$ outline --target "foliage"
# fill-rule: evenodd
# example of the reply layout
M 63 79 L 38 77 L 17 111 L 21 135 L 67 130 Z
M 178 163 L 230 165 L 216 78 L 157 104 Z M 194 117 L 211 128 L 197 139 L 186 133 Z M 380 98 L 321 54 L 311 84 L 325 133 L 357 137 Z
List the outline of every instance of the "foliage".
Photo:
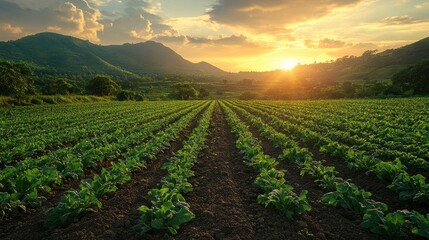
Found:
M 193 87 L 191 83 L 185 82 L 180 82 L 172 85 L 172 93 L 171 91 L 170 96 L 172 99 L 185 100 L 189 100 L 198 98 L 199 94 L 199 92 Z
M 245 92 L 243 93 L 239 96 L 240 101 L 241 100 L 252 100 L 257 99 L 259 98 L 258 94 L 251 92 Z
M 396 212 L 386 215 L 381 211 L 377 209 L 369 209 L 364 215 L 362 224 L 361 224 L 364 228 L 368 228 L 371 232 L 386 236 L 392 239 L 402 238 L 407 236 L 405 232 L 407 228 L 411 225 L 410 221 L 406 219 L 407 212 L 401 211 Z
M 392 77 L 393 85 L 400 87 L 404 91 L 412 90 L 415 94 L 429 94 L 429 60 L 421 62 L 402 71 L 396 74 Z
M 33 88 L 33 81 L 32 77 L 33 75 L 33 71 L 31 67 L 26 63 L 5 61 L 0 61 L 0 95 L 13 96 L 17 97 L 21 97 L 30 92 Z
M 153 189 L 149 191 L 149 194 L 152 207 L 143 206 L 139 207 L 139 210 L 142 214 L 141 219 L 137 227 L 138 231 L 142 234 L 154 229 L 155 230 L 165 230 L 174 235 L 181 225 L 192 220 L 195 216 L 190 210 L 188 205 L 182 195 L 176 191 L 171 191 L 167 188 L 160 189 Z
M 283 214 L 290 220 L 294 219 L 295 217 L 304 213 L 311 210 L 311 206 L 308 204 L 307 197 L 307 191 L 302 191 L 299 196 L 295 195 L 291 190 L 292 190 L 290 186 L 286 186 L 288 187 L 283 187 L 279 189 L 275 189 L 268 193 L 263 194 L 258 196 L 258 202 L 266 206 L 272 206 L 279 210 Z
M 206 99 L 210 94 L 210 92 L 205 88 L 201 88 L 197 91 L 199 91 L 199 99 Z
M 176 234 L 181 225 L 193 219 L 194 215 L 190 210 L 185 198 L 180 194 L 192 191 L 192 186 L 187 179 L 195 175 L 191 169 L 197 159 L 199 152 L 203 149 L 206 136 L 207 136 L 211 118 L 214 108 L 213 102 L 204 113 L 197 127 L 192 132 L 188 139 L 184 141 L 183 146 L 168 162 L 164 164 L 162 168 L 168 171 L 167 176 L 162 179 L 158 187 L 150 190 L 149 194 L 151 201 L 151 207 L 143 205 L 139 209 L 142 213 L 139 224 L 137 226 L 138 231 L 142 234 L 152 230 L 163 230 L 172 234 Z
M 65 78 L 56 78 L 50 82 L 49 87 L 49 94 L 56 94 L 67 95 L 72 93 L 77 92 L 77 87 L 72 84 L 69 79 Z
M 115 94 L 119 89 L 120 88 L 118 84 L 112 80 L 110 76 L 104 75 L 98 75 L 92 79 L 89 83 L 87 87 L 87 92 L 90 94 L 100 96 L 111 96 Z

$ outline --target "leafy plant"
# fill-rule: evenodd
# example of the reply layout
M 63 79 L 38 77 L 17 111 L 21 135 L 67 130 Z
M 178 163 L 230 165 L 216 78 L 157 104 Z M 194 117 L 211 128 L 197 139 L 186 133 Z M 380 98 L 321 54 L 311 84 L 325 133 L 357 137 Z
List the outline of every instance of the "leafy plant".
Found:
M 151 198 L 151 207 L 142 206 L 138 209 L 142 214 L 139 224 L 137 226 L 138 231 L 142 234 L 150 231 L 154 229 L 157 230 L 166 230 L 173 235 L 176 234 L 181 225 L 192 220 L 195 216 L 190 210 L 188 205 L 182 195 L 175 190 L 171 190 L 167 188 L 160 189 L 153 189 L 148 193 Z
M 429 214 L 428 214 L 425 216 L 415 211 L 410 212 L 407 216 L 413 224 L 412 233 L 425 238 L 429 239 Z
M 401 162 L 398 158 L 393 162 L 385 162 L 381 161 L 374 166 L 376 167 L 372 170 L 370 170 L 370 172 L 374 172 L 379 179 L 387 180 L 391 180 L 392 181 L 395 177 L 404 172 L 406 168 Z
M 387 209 L 386 205 L 381 203 L 375 202 L 369 199 L 371 193 L 360 189 L 355 185 L 345 181 L 336 185 L 336 191 L 325 194 L 322 199 L 322 202 L 335 206 L 339 205 L 343 208 L 355 211 L 359 213 L 364 213 L 367 209 L 378 208 L 383 209 Z
M 391 189 L 393 189 L 399 193 L 399 200 L 412 200 L 416 202 L 425 202 L 429 200 L 429 185 L 425 182 L 425 177 L 419 174 L 411 176 L 406 173 L 402 173 L 398 175 L 388 187 Z
M 58 206 L 54 208 L 49 209 L 47 218 L 44 224 L 44 226 L 50 229 L 55 228 L 59 226 L 66 226 L 73 222 L 77 218 L 82 215 L 82 213 L 90 211 L 95 211 L 92 207 L 101 208 L 102 204 L 97 198 L 88 182 L 82 190 L 78 192 L 74 191 L 69 192 L 64 196 L 63 196 Z
M 274 207 L 287 217 L 290 220 L 294 219 L 297 216 L 302 214 L 307 211 L 311 211 L 311 207 L 308 203 L 307 196 L 308 191 L 305 190 L 301 192 L 299 196 L 292 192 L 293 187 L 287 185 L 279 189 L 275 189 L 268 193 L 262 194 L 258 196 L 258 203 L 265 205 L 267 207 Z
M 286 180 L 285 182 L 284 176 L 286 171 L 280 171 L 273 168 L 271 168 L 267 170 L 262 170 L 257 177 L 255 181 L 255 185 L 257 186 L 265 192 L 271 192 L 272 190 L 281 188 L 285 186 Z
M 385 236 L 390 237 L 388 238 L 394 239 L 406 237 L 406 229 L 412 224 L 406 217 L 408 213 L 407 211 L 399 211 L 385 215 L 383 212 L 377 209 L 370 209 L 365 212 L 361 226 L 368 228 L 371 232 Z

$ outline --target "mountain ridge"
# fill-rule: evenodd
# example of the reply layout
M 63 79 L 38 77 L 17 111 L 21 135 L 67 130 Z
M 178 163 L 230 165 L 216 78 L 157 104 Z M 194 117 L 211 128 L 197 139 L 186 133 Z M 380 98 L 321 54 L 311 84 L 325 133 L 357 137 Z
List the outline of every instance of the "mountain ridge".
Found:
M 50 32 L 46 32 L 24 37 L 14 41 L 0 42 L 0 58 L 17 61 L 21 60 L 29 62 L 41 67 L 47 67 L 53 71 L 59 73 L 102 73 L 114 75 L 134 75 L 157 74 L 182 74 L 213 75 L 224 74 L 224 71 L 210 64 L 193 63 L 185 59 L 174 51 L 160 43 L 152 41 L 141 42 L 133 44 L 129 43 L 118 45 L 98 45 L 82 39 Z

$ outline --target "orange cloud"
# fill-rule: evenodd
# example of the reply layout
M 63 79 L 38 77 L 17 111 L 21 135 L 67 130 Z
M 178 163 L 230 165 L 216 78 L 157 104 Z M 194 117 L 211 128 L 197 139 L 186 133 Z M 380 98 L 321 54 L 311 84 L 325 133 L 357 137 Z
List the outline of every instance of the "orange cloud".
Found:
M 363 0 L 333 0 L 329 1 L 321 0 L 308 1 L 296 0 L 219 0 L 208 13 L 212 21 L 228 25 L 240 27 L 256 32 L 271 33 L 280 31 L 290 24 L 316 19 L 323 17 L 335 9 L 345 7 L 354 6 Z
M 28 1 L 24 0 L 10 1 L 12 0 L 0 0 L 0 23 L 10 22 L 19 26 L 26 30 L 25 34 L 23 32 L 16 34 L 16 37 L 21 37 L 30 33 L 35 33 L 53 30 L 60 33 L 71 35 L 93 41 L 98 43 L 97 31 L 103 30 L 103 25 L 98 22 L 101 16 L 100 11 L 91 7 L 86 0 L 56 0 L 36 1 L 30 4 Z
M 317 44 L 315 41 L 308 39 L 304 41 L 305 46 L 309 48 L 319 48 L 323 49 L 330 48 L 341 48 L 346 46 L 347 44 L 344 42 L 339 40 L 324 38 L 326 39 L 321 39 Z
M 422 19 L 411 17 L 407 15 L 402 15 L 404 16 L 397 16 L 387 17 L 381 20 L 381 24 L 382 23 L 386 25 L 404 25 L 415 24 L 424 22 L 428 22 L 428 20 L 426 19 Z

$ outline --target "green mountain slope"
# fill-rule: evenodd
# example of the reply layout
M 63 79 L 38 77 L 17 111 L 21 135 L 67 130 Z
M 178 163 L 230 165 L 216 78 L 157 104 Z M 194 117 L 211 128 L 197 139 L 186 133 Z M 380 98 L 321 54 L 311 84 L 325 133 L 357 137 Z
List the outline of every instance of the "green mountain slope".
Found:
M 195 64 L 186 60 L 172 50 L 159 43 L 150 41 L 142 43 L 107 46 L 96 45 L 89 42 L 76 38 L 53 33 L 40 33 L 35 35 L 30 36 L 14 41 L 4 42 L 0 42 L 0 58 L 10 60 L 22 60 L 30 62 L 40 67 L 48 67 L 52 72 L 63 73 L 103 73 L 113 75 L 128 75 L 152 73 L 169 74 L 179 73 L 184 74 L 218 74 L 223 73 L 223 71 L 209 64 Z

